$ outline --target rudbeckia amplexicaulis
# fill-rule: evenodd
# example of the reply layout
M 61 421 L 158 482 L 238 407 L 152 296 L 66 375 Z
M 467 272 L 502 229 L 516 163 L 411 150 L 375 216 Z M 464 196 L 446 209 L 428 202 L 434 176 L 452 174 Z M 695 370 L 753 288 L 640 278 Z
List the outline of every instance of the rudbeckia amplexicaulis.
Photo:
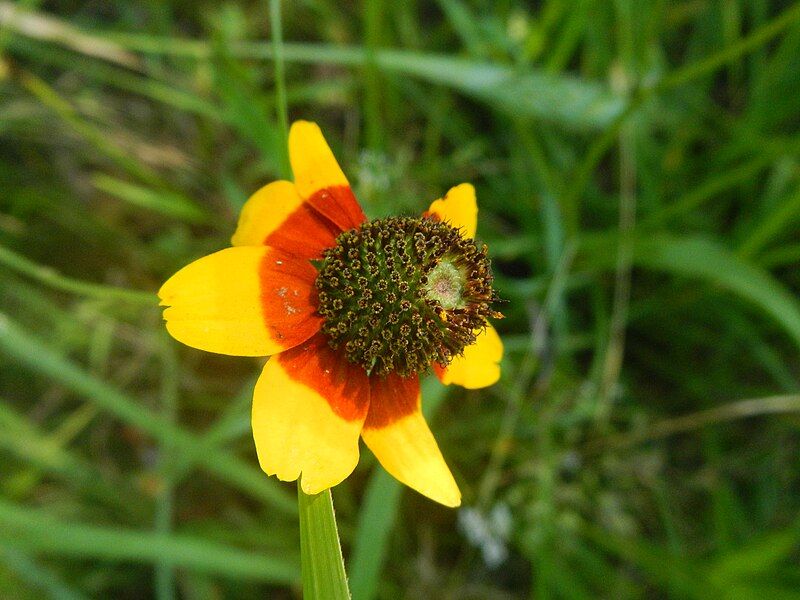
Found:
M 486 247 L 474 244 L 478 212 L 473 187 L 466 183 L 453 188 L 418 218 L 395 217 L 368 221 L 316 123 L 302 121 L 294 123 L 289 133 L 289 154 L 295 182 L 274 181 L 256 192 L 244 205 L 231 247 L 197 260 L 174 274 L 159 291 L 167 328 L 174 338 L 192 347 L 227 355 L 270 356 L 254 388 L 252 427 L 260 465 L 265 472 L 286 481 L 299 479 L 304 492 L 312 495 L 339 483 L 353 471 L 358 461 L 360 436 L 390 474 L 427 497 L 449 506 L 460 505 L 460 493 L 420 409 L 420 375 L 432 368 L 443 383 L 475 388 L 491 385 L 499 378 L 502 343 L 487 319 L 498 316 L 490 306 L 495 298 Z

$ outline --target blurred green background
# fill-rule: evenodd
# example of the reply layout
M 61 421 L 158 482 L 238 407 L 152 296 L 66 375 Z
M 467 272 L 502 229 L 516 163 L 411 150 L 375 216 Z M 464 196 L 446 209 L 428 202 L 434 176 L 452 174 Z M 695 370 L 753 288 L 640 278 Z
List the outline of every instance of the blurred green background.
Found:
M 289 118 L 319 121 L 369 216 L 418 213 L 450 186 L 468 180 L 477 186 L 481 214 L 478 236 L 490 246 L 505 318 L 497 324 L 506 344 L 502 381 L 476 393 L 426 382 L 426 412 L 465 497 L 461 510 L 444 509 L 391 480 L 365 449 L 356 473 L 333 491 L 354 598 L 800 598 L 800 300 L 800 4 L 762 0 L 626 0 L 289 2 L 281 4 L 284 46 L 274 44 L 269 2 L 79 1 L 0 3 L 0 598 L 299 598 L 299 545 L 294 486 L 266 478 L 258 469 L 249 428 L 249 402 L 260 361 L 212 355 L 184 347 L 166 336 L 153 293 L 178 267 L 229 244 L 239 209 L 250 193 L 278 176 L 284 152 L 276 92 L 275 50 L 285 56 Z

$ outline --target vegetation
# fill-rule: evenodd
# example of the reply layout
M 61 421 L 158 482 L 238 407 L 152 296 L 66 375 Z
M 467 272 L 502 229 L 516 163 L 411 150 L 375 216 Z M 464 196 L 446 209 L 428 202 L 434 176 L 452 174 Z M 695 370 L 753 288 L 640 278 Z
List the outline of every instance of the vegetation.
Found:
M 426 413 L 465 496 L 461 510 L 445 509 L 402 487 L 383 472 L 365 448 L 357 473 L 333 491 L 353 598 L 800 598 L 800 361 L 800 4 L 759 0 L 489 2 L 474 0 L 345 3 L 323 0 L 282 3 L 282 44 L 267 2 L 1 2 L 0 11 L 0 596 L 10 598 L 292 598 L 300 596 L 299 531 L 295 488 L 266 477 L 258 469 L 249 428 L 249 401 L 260 361 L 212 355 L 181 346 L 165 334 L 154 292 L 178 268 L 229 243 L 239 209 L 250 193 L 279 175 L 284 155 L 280 92 L 287 94 L 289 118 L 319 121 L 369 216 L 418 213 L 455 183 L 474 182 L 481 209 L 478 237 L 489 245 L 506 319 L 497 323 L 506 345 L 502 381 L 476 393 L 425 382 Z M 286 61 L 285 91 L 275 69 L 276 52 Z

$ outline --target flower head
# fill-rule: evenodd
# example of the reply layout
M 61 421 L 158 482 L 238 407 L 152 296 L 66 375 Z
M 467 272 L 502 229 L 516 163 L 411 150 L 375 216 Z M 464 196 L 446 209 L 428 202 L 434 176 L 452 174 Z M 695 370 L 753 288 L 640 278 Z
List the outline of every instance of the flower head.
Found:
M 498 380 L 502 343 L 487 318 L 499 316 L 490 306 L 495 297 L 486 249 L 473 242 L 477 221 L 477 206 L 472 185 L 457 185 L 420 217 L 367 220 L 316 123 L 294 122 L 289 135 L 290 159 L 295 181 L 277 181 L 258 190 L 244 206 L 232 242 L 233 246 L 193 262 L 171 277 L 159 292 L 169 333 L 182 343 L 211 352 L 247 356 L 270 356 L 254 390 L 252 425 L 259 461 L 264 472 L 287 481 L 300 478 L 304 492 L 315 494 L 344 480 L 358 463 L 360 436 L 391 475 L 428 497 L 451 507 L 460 504 L 460 492 L 421 413 L 419 376 L 432 367 L 443 383 L 479 389 Z

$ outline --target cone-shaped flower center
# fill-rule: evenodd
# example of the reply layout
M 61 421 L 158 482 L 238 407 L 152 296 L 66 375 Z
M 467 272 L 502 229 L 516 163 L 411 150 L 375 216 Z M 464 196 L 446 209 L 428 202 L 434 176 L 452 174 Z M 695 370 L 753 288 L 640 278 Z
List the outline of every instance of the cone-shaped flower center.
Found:
M 494 298 L 490 268 L 485 246 L 481 248 L 445 223 L 426 218 L 389 218 L 373 221 L 339 235 L 336 246 L 326 251 L 316 282 L 319 295 L 319 313 L 326 319 L 322 329 L 332 348 L 342 348 L 349 361 L 361 365 L 368 373 L 385 374 L 395 372 L 404 376 L 424 371 L 434 362 L 446 364 L 475 340 L 476 333 L 485 326 L 487 317 L 498 315 L 489 307 Z

